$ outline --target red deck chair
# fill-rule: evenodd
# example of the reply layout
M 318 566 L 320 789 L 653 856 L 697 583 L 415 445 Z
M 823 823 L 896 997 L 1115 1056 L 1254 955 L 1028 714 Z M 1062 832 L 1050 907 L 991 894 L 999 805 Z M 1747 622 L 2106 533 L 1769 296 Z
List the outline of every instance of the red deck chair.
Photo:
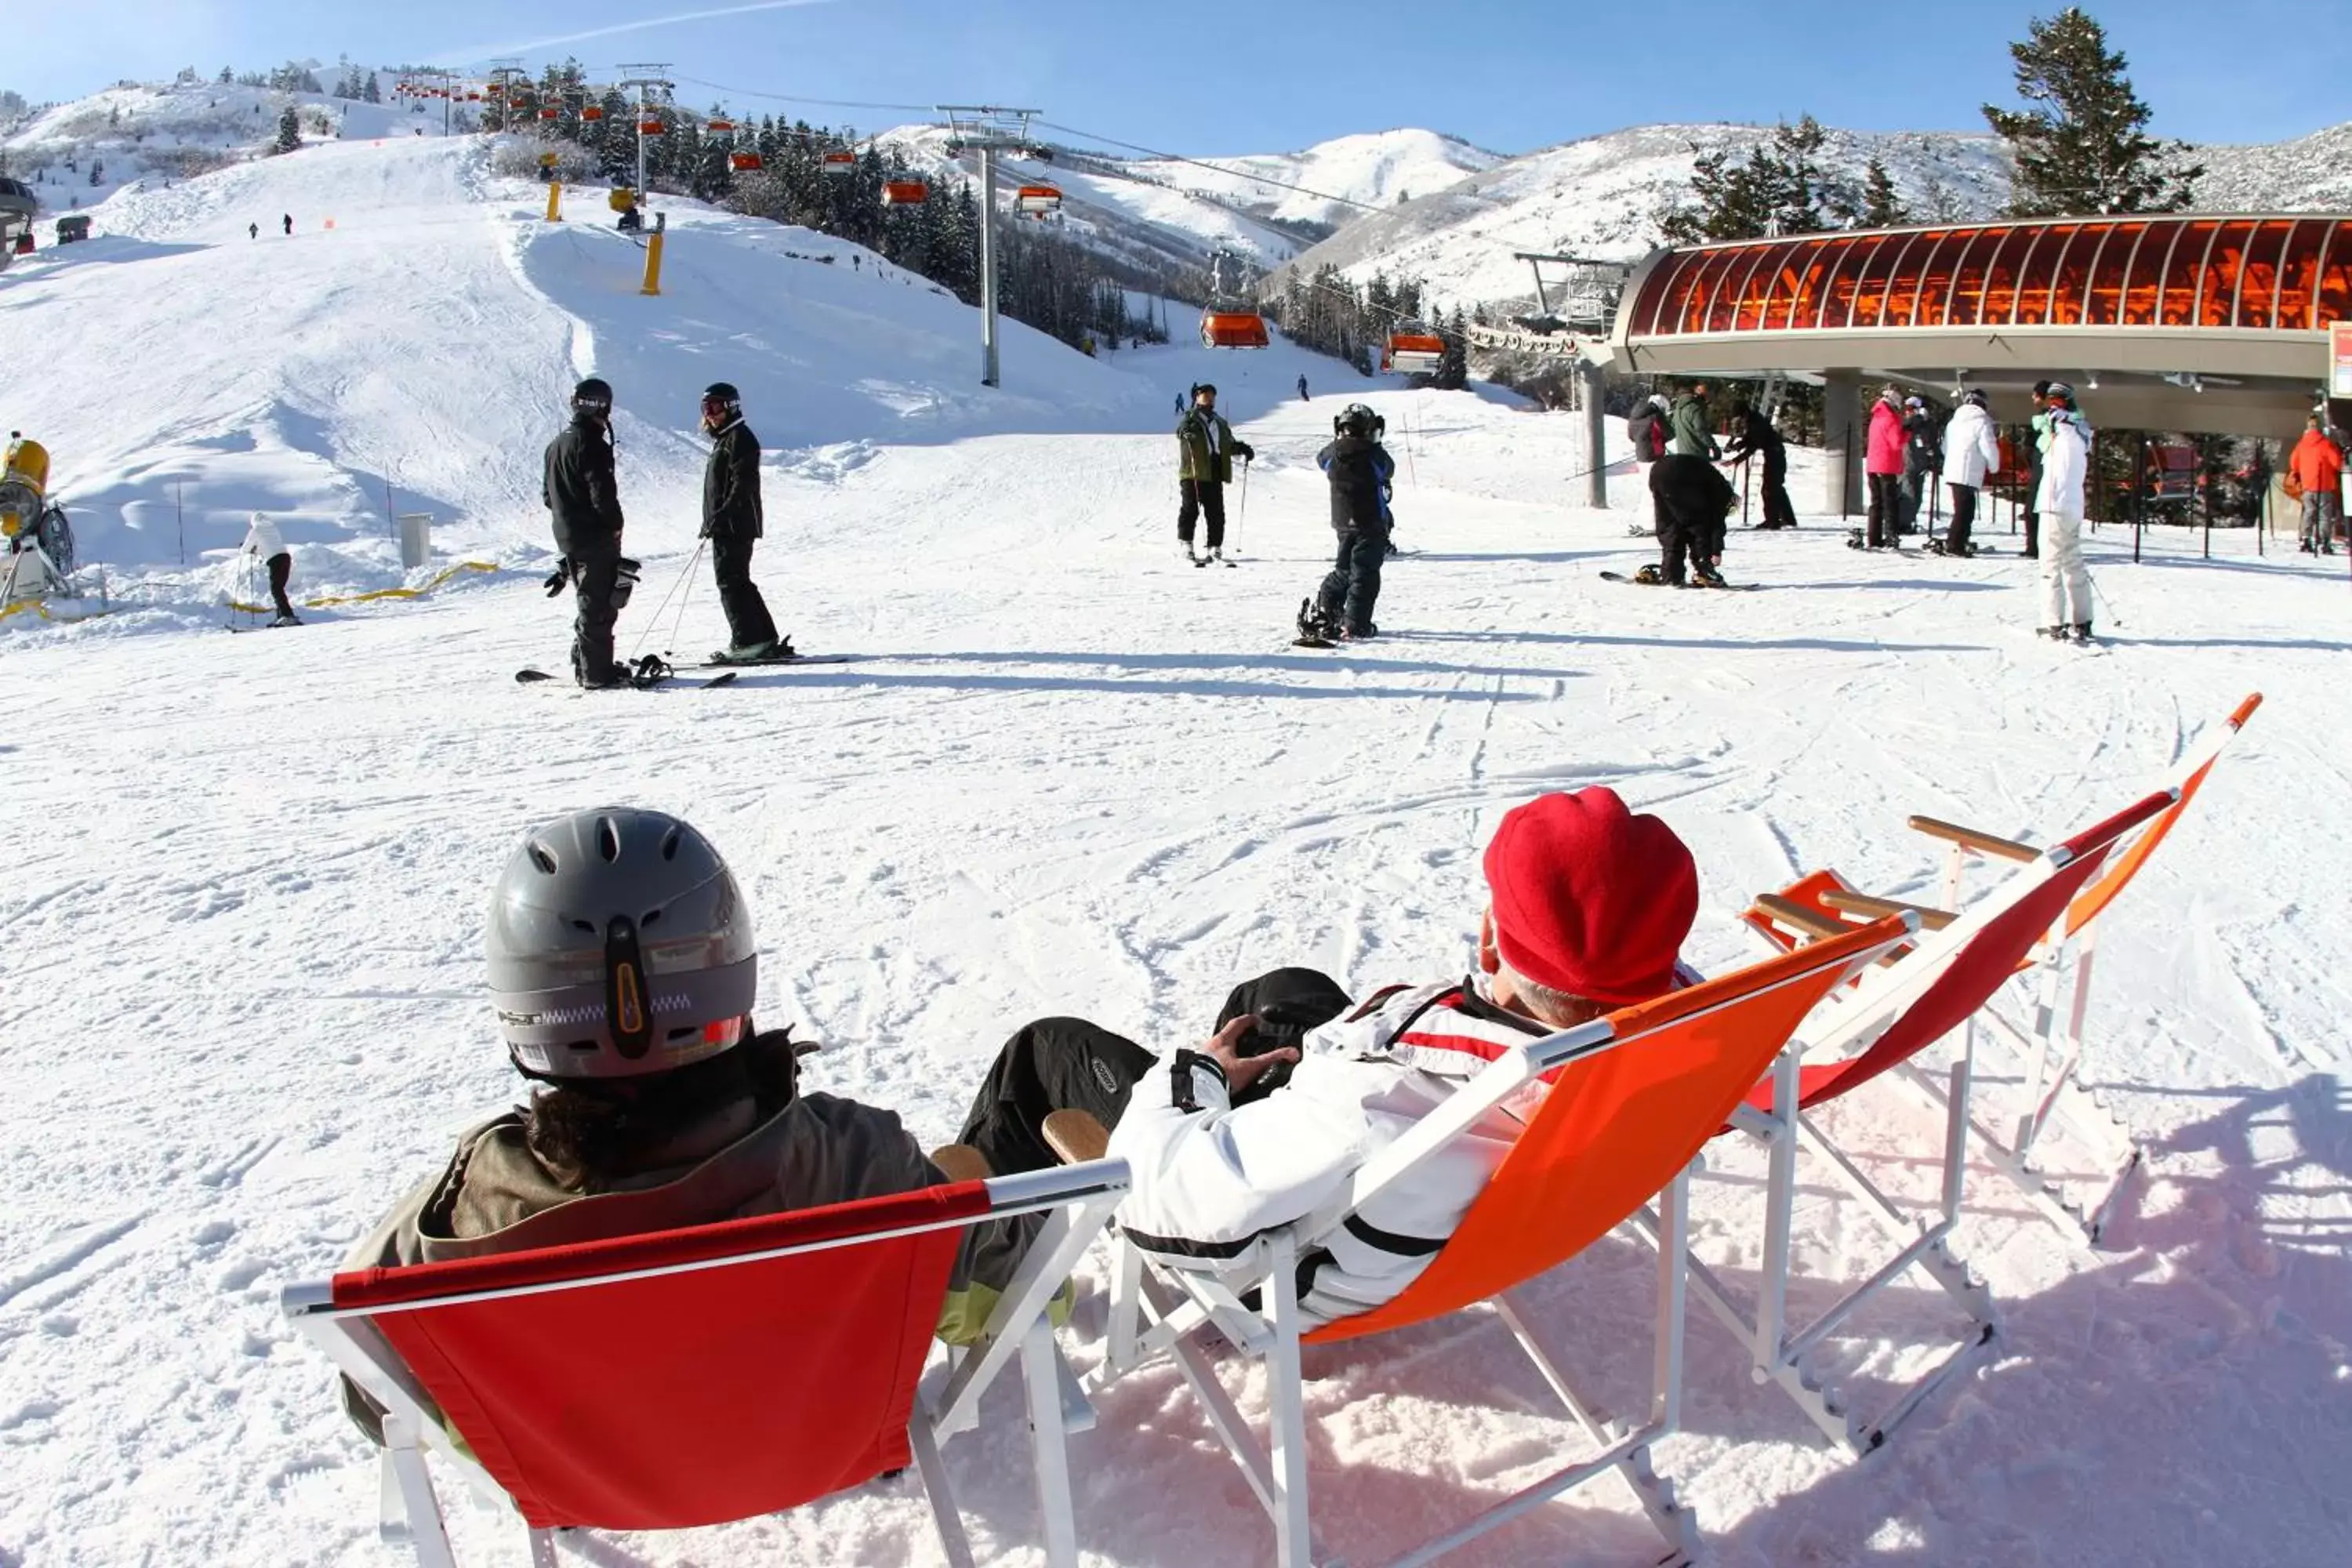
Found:
M 1822 997 L 1910 935 L 1916 922 L 1899 915 L 1506 1052 L 1457 1090 L 1442 1110 L 1367 1163 L 1326 1208 L 1272 1233 L 1265 1262 L 1230 1275 L 1187 1268 L 1121 1242 L 1107 1358 L 1096 1379 L 1104 1383 L 1163 1352 L 1171 1355 L 1274 1522 L 1278 1568 L 1330 1561 L 1316 1542 L 1310 1516 L 1301 1348 L 1402 1328 L 1488 1301 L 1591 1441 L 1593 1452 L 1391 1562 L 1393 1568 L 1427 1563 L 1571 1489 L 1616 1471 L 1628 1482 L 1678 1560 L 1697 1549 L 1692 1519 L 1650 1467 L 1650 1446 L 1677 1429 L 1682 1371 L 1684 1215 L 1689 1165 Z M 1433 1156 L 1480 1118 L 1549 1073 L 1555 1078 L 1487 1187 L 1423 1274 L 1390 1302 L 1371 1311 L 1303 1332 L 1296 1284 L 1297 1258 L 1340 1230 L 1366 1201 Z M 1663 1216 L 1651 1405 L 1641 1422 L 1615 1424 L 1594 1413 L 1534 1335 L 1514 1291 L 1633 1217 L 1655 1195 Z M 1261 1447 L 1195 1336 L 1207 1330 L 1267 1366 L 1271 1446 Z
M 383 1536 L 413 1543 L 421 1568 L 455 1568 L 425 1460 L 429 1450 L 522 1519 L 535 1566 L 553 1568 L 558 1530 L 671 1530 L 730 1521 L 795 1507 L 916 1464 L 950 1563 L 971 1568 L 972 1555 L 939 1456 L 938 1436 L 963 1426 L 988 1385 L 1017 1352 L 1024 1362 L 1048 1563 L 1066 1568 L 1076 1563 L 1055 1349 L 1045 1312 L 1050 1298 L 1129 1186 L 1125 1162 L 1105 1161 L 1030 1175 L 956 1184 L 827 1207 L 469 1260 L 349 1272 L 284 1291 L 288 1318 L 384 1410 Z M 964 1231 L 992 1219 L 1036 1211 L 1050 1215 L 978 1342 L 931 1390 L 918 1385 Z M 596 1325 L 592 1342 L 552 1331 L 564 1321 Z
M 1749 1344 L 1758 1374 L 1780 1386 L 1827 1436 L 1861 1452 L 1878 1447 L 1895 1426 L 1998 1332 L 1991 1295 L 1948 1247 L 1963 1196 L 1977 1021 L 1994 994 L 2013 975 L 2124 837 L 2158 818 L 2176 799 L 2164 790 L 2056 845 L 1969 909 L 1855 983 L 1802 1030 L 1804 1063 L 1792 1052 L 1748 1095 L 1733 1125 L 1765 1138 L 1770 1145 L 1757 1300 L 1747 1309 L 1696 1258 L 1690 1263 L 1695 1291 L 1720 1321 Z M 1957 1032 L 1961 1042 L 1940 1096 L 1948 1107 L 1939 1199 L 1933 1215 L 1920 1216 L 1886 1194 L 1805 1113 L 1895 1070 L 1917 1073 L 1913 1058 Z M 1864 1422 L 1815 1366 L 1812 1354 L 1854 1311 L 1916 1267 L 1958 1304 L 1966 1321 L 1955 1347 L 1881 1415 Z M 1787 1312 L 1799 1147 L 1813 1151 L 1899 1245 L 1876 1269 L 1801 1331 L 1791 1331 Z M 1777 941 L 1839 940 L 1857 929 L 1831 910 L 1808 908 L 1783 895 L 1764 901 Z
M 1986 1009 L 1987 1036 L 2017 1052 L 2021 1094 L 2016 1115 L 2004 1130 L 1975 1123 L 1981 1152 L 2054 1224 L 2098 1240 L 2126 1180 L 2144 1155 L 2136 1137 L 2081 1080 L 2084 1024 L 2103 917 L 2176 826 L 2223 753 L 2263 700 L 2252 693 L 2184 757 L 2167 784 L 2176 799 L 2074 898 L 2019 972 L 2012 1007 Z M 1941 894 L 1944 910 L 1920 910 L 1931 927 L 1944 924 L 1959 904 L 1968 868 L 1978 860 L 2028 864 L 2040 853 L 2032 845 L 1926 816 L 1912 816 L 1910 826 L 1949 846 Z M 2045 1167 L 2035 1147 L 2054 1120 L 2095 1152 L 2106 1174 L 2085 1199 Z M 1864 896 L 1827 871 L 1816 873 L 1777 896 L 1787 903 L 1808 906 L 1816 915 L 1875 914 L 1916 907 Z M 1777 930 L 1770 900 L 1760 900 L 1748 922 L 1783 946 L 1792 938 Z M 1932 1079 L 1920 1080 L 1932 1095 L 1941 1096 Z

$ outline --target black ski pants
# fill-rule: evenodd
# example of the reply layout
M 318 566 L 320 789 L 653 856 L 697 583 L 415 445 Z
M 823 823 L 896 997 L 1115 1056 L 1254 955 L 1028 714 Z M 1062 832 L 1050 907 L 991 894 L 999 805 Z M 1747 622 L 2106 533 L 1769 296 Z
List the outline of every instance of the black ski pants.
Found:
M 1706 563 L 1709 559 L 1709 531 L 1705 519 L 1691 515 L 1661 496 L 1656 502 L 1659 514 L 1658 532 L 1661 547 L 1661 574 L 1667 584 L 1681 584 L 1686 581 L 1688 563 Z
M 1768 459 L 1764 465 L 1762 478 L 1762 518 L 1759 526 L 1767 529 L 1792 529 L 1798 526 L 1796 515 L 1787 488 L 1787 464 L 1784 458 L 1777 462 Z
M 1948 481 L 1952 496 L 1952 513 L 1948 531 L 1946 544 L 1948 552 L 1954 554 L 1966 554 L 1969 546 L 1979 492 L 1978 488 L 1955 481 Z
M 572 665 L 576 679 L 585 685 L 608 683 L 615 674 L 614 640 L 618 611 L 614 600 L 622 553 L 618 539 L 588 547 L 570 557 L 576 604 Z
M 751 537 L 715 532 L 709 541 L 717 589 L 730 632 L 730 647 L 738 647 L 777 640 L 777 628 L 762 595 L 750 575 L 755 541 Z
M 1387 529 L 1376 527 L 1352 527 L 1339 533 L 1335 565 L 1321 582 L 1318 596 L 1319 613 L 1327 624 L 1339 626 L 1352 634 L 1361 635 L 1370 630 L 1380 589 L 1381 570 L 1390 542 Z
M 1196 520 L 1206 518 L 1205 549 L 1221 550 L 1225 528 L 1223 483 L 1213 479 L 1202 480 L 1184 479 L 1179 482 L 1181 499 L 1177 526 L 1180 540 L 1189 546 L 1194 542 Z
M 1867 475 L 1869 500 L 1866 521 L 1866 543 L 1874 549 L 1892 542 L 1901 529 L 1901 475 L 1872 472 Z
M 1151 1052 L 1102 1026 L 1076 1017 L 1054 1017 L 1024 1024 L 1001 1047 L 958 1134 L 958 1141 L 980 1151 L 996 1175 L 1049 1168 L 1058 1162 L 1043 1137 L 1044 1121 L 1055 1110 L 1083 1110 L 1111 1129 L 1123 1114 L 1134 1086 L 1157 1062 Z M 1337 1016 L 1349 1006 L 1349 997 L 1332 979 L 1314 970 L 1284 967 L 1236 985 L 1217 1018 L 1216 1030 L 1245 1014 L 1280 1013 L 1297 1027 L 1309 1027 Z M 1244 1100 L 1273 1092 L 1254 1083 Z M 1295 1036 L 1251 1042 L 1264 1047 L 1290 1041 Z
M 268 562 L 269 590 L 277 616 L 290 619 L 295 616 L 288 595 L 288 588 L 290 581 L 291 561 L 290 553 L 281 552 L 270 557 Z

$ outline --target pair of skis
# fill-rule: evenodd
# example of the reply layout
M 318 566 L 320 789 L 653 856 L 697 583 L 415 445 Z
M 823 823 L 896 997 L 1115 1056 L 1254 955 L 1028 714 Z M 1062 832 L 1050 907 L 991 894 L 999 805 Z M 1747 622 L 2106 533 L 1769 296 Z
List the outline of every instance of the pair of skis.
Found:
M 639 689 L 653 689 L 666 685 L 673 680 L 691 676 L 706 676 L 690 681 L 694 689 L 709 690 L 733 685 L 747 669 L 775 668 L 797 666 L 843 664 L 855 661 L 858 655 L 794 655 L 789 657 L 727 663 L 705 663 L 677 667 L 660 664 L 658 669 L 641 667 L 628 675 L 627 685 Z M 560 676 L 528 666 L 515 672 L 514 679 L 520 685 L 558 682 Z
M 1756 591 L 1763 585 L 1750 583 L 1739 584 L 1719 581 L 1711 584 L 1701 580 L 1680 584 L 1674 584 L 1662 580 L 1653 582 L 1613 571 L 1604 570 L 1598 574 L 1604 580 L 1622 584 L 1649 586 L 1682 586 L 1712 591 L 1731 591 L 1735 592 Z

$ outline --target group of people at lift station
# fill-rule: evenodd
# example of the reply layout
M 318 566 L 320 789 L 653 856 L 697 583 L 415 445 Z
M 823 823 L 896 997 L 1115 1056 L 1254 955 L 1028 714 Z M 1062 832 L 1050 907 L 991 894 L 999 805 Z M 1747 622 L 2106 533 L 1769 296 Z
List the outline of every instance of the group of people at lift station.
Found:
M 1329 486 L 1331 524 L 1337 538 L 1336 561 L 1313 595 L 1300 603 L 1297 646 L 1328 647 L 1378 636 L 1373 617 L 1384 560 L 1392 550 L 1394 460 L 1382 444 L 1386 421 L 1365 404 L 1350 404 L 1334 418 L 1333 437 L 1316 457 Z M 1224 556 L 1224 487 L 1232 482 L 1234 462 L 1240 459 L 1244 487 L 1255 448 L 1236 437 L 1217 408 L 1214 384 L 1196 384 L 1178 420 L 1180 509 L 1176 527 L 1181 552 L 1194 566 L 1234 563 Z M 1196 547 L 1196 529 L 1205 523 L 1205 551 Z
M 580 381 L 571 396 L 572 420 L 545 450 L 543 492 L 561 560 L 545 584 L 551 598 L 571 588 L 576 598 L 572 668 L 577 684 L 591 690 L 656 684 L 671 673 L 669 665 L 654 654 L 625 665 L 615 658 L 614 635 L 619 611 L 628 604 L 642 568 L 622 552 L 625 519 L 618 497 L 612 429 L 613 389 L 600 377 Z M 754 544 L 763 534 L 759 441 L 743 419 L 740 393 L 729 383 L 714 383 L 701 395 L 699 425 L 713 443 L 706 466 L 700 536 L 711 557 L 717 589 L 730 631 L 730 645 L 709 657 L 713 666 L 787 662 L 799 656 L 779 631 L 750 571 Z
M 892 1111 L 819 1089 L 830 1052 L 753 1021 L 761 966 L 751 902 L 716 847 L 689 824 L 656 811 L 605 806 L 537 826 L 516 846 L 493 884 L 485 932 L 488 998 L 499 1040 L 529 1098 L 461 1134 L 447 1163 L 409 1192 L 352 1251 L 347 1268 L 391 1268 L 505 1254 L 831 1205 L 937 1185 L 980 1164 L 992 1176 L 1051 1168 L 1047 1117 L 1082 1110 L 1108 1131 L 1108 1153 L 1129 1160 L 1134 1181 L 1116 1216 L 1127 1237 L 1178 1267 L 1225 1266 L 1339 1194 L 1363 1166 L 1433 1114 L 1501 1051 L 1671 992 L 1688 978 L 1678 959 L 1699 905 L 1695 859 L 1673 828 L 1601 786 L 1542 795 L 1505 814 L 1484 854 L 1485 907 L 1474 912 L 1477 972 L 1352 995 L 1332 976 L 1281 966 L 1237 984 L 1205 1029 L 1211 997 L 1193 1015 L 1129 1021 L 1158 1051 L 1105 1025 L 1064 1015 L 1015 1027 L 979 1079 L 955 1145 L 928 1155 Z M 1389 1186 L 1299 1272 L 1299 1303 L 1308 1326 L 1373 1310 L 1405 1289 L 1452 1236 L 1535 1111 L 1531 1094 L 1472 1123 L 1448 1156 Z M 966 1237 L 935 1331 L 951 1345 L 978 1337 L 1043 1216 L 999 1220 Z M 347 1384 L 346 1408 L 381 1441 L 381 1411 Z M 1046 1010 L 1066 1012 L 1068 998 L 1037 996 Z

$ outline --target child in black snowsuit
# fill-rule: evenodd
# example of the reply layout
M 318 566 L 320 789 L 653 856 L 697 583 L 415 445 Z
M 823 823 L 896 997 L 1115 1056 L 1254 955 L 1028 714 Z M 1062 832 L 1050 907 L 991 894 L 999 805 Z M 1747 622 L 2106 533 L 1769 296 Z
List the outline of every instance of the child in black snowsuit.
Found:
M 1716 569 L 1723 550 L 1727 514 L 1738 500 L 1737 492 L 1712 462 L 1704 458 L 1670 454 L 1653 464 L 1649 482 L 1659 521 L 1662 559 L 1660 567 L 1641 573 L 1642 580 L 1684 585 L 1687 558 L 1691 575 L 1705 585 L 1718 586 L 1723 581 Z
M 1337 562 L 1321 584 L 1311 618 L 1321 636 L 1358 640 L 1378 635 L 1372 617 L 1390 536 L 1385 498 L 1393 480 L 1394 460 L 1381 443 L 1385 421 L 1364 405 L 1351 405 L 1335 419 L 1335 438 L 1318 454 L 1318 462 L 1329 478 L 1331 522 L 1338 538 Z

